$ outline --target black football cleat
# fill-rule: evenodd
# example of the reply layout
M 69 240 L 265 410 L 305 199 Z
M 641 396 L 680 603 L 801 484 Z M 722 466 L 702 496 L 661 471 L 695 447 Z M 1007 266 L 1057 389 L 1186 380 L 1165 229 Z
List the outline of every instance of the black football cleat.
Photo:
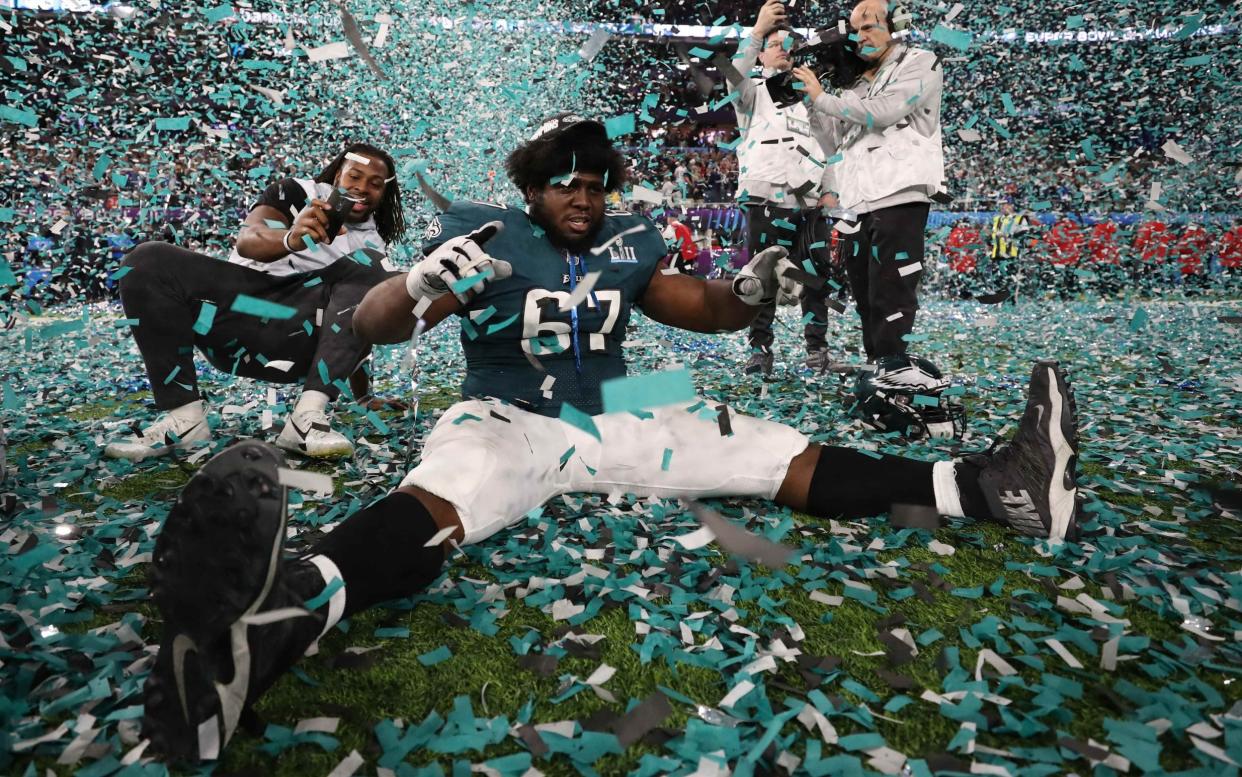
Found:
M 761 373 L 765 376 L 769 375 L 773 372 L 774 356 L 770 349 L 765 347 L 760 347 L 753 352 L 743 367 L 743 375 L 753 375 Z
M 981 468 L 979 483 L 993 518 L 1026 535 L 1054 540 L 1076 540 L 1081 511 L 1076 480 L 1078 446 L 1076 404 L 1071 388 L 1056 361 L 1038 361 L 1031 376 L 1026 407 L 1014 438 L 989 455 L 967 458 Z
M 287 520 L 286 488 L 279 482 L 278 469 L 286 464 L 281 452 L 258 441 L 243 441 L 214 456 L 189 481 L 173 506 L 155 543 L 150 581 L 154 599 L 163 619 L 163 637 L 154 667 L 144 686 L 143 735 L 151 741 L 151 753 L 170 761 L 216 760 L 236 729 L 244 710 L 302 655 L 317 638 L 324 623 L 323 611 L 311 612 L 302 605 L 324 589 L 322 574 L 309 562 L 282 560 Z

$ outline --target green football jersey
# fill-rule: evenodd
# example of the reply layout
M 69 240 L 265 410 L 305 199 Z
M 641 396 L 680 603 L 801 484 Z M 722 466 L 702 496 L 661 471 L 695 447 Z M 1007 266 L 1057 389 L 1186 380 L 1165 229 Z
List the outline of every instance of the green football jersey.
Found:
M 468 366 L 462 390 L 462 397 L 495 397 L 540 414 L 556 416 L 565 402 L 588 414 L 602 413 L 600 385 L 604 380 L 626 375 L 622 346 L 632 306 L 641 299 L 667 248 L 655 224 L 644 217 L 622 213 L 608 213 L 593 248 L 576 255 L 554 246 L 524 210 L 481 202 L 456 202 L 433 221 L 427 231 L 424 254 L 451 238 L 467 234 L 490 221 L 501 221 L 505 228 L 483 246 L 487 254 L 512 264 L 513 276 L 490 283 L 463 309 L 461 342 Z M 592 291 L 575 306 L 568 306 L 574 289 L 597 272 Z

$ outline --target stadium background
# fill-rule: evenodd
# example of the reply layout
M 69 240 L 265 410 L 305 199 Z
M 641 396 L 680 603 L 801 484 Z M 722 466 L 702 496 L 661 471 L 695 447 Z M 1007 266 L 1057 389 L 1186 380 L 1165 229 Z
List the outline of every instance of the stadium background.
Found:
M 576 495 L 555 501 L 511 531 L 465 549 L 431 592 L 356 616 L 264 697 L 254 727 L 236 738 L 216 774 L 372 773 L 661 774 L 785 771 L 807 773 L 1232 774 L 1242 757 L 1239 499 L 1242 318 L 1224 236 L 1238 213 L 1238 14 L 1232 5 L 1009 3 L 949 3 L 912 3 L 920 41 L 951 59 L 944 119 L 956 201 L 933 211 L 932 254 L 916 346 L 965 389 L 971 418 L 963 441 L 904 441 L 866 427 L 847 410 L 848 382 L 802 369 L 795 310 L 783 309 L 778 369 L 762 384 L 738 375 L 745 335 L 679 332 L 640 317 L 626 347 L 633 374 L 685 366 L 709 404 L 790 423 L 817 442 L 928 459 L 983 449 L 1005 436 L 1023 411 L 1031 359 L 1052 356 L 1072 370 L 1085 445 L 1079 462 L 1089 541 L 1053 548 L 987 523 L 952 521 L 932 534 L 877 519 L 825 522 L 749 499 L 714 502 L 727 519 L 797 548 L 811 560 L 797 570 L 761 569 L 709 544 L 691 551 L 678 541 L 699 523 L 675 504 Z M 711 207 L 713 171 L 727 181 L 732 119 L 719 91 L 703 93 L 691 55 L 730 25 L 751 23 L 753 4 L 345 3 L 387 78 L 380 80 L 346 44 L 338 5 L 266 2 L 180 6 L 148 0 L 91 11 L 15 10 L 0 0 L 0 231 L 0 407 L 9 469 L 0 480 L 0 773 L 163 774 L 141 745 L 142 684 L 161 630 L 146 576 L 154 540 L 173 500 L 210 448 L 135 465 L 101 456 L 108 439 L 155 414 L 133 337 L 118 305 L 100 301 L 127 245 L 159 235 L 223 256 L 245 208 L 274 176 L 313 173 L 347 140 L 369 138 L 395 151 L 413 233 L 398 255 L 409 262 L 432 209 L 413 179 L 419 169 L 446 195 L 514 200 L 499 161 L 542 116 L 569 106 L 610 120 L 635 158 L 638 182 L 661 194 L 683 161 L 687 192 L 728 251 L 729 203 Z M 394 487 L 435 421 L 458 399 L 462 360 L 452 326 L 434 328 L 418 346 L 420 416 L 348 406 L 337 411 L 360 454 L 337 464 L 290 462 L 333 486 L 290 491 L 293 552 Z M 1050 270 L 1039 299 L 1003 307 L 953 299 L 944 250 L 980 253 L 989 216 L 1004 195 L 1060 228 L 1034 230 L 1030 267 Z M 271 439 L 290 404 L 287 391 L 202 368 L 219 449 L 242 437 Z M 406 346 L 400 343 L 373 354 L 379 396 L 411 396 Z M 1091 235 L 1066 226 L 1103 217 L 1115 225 L 1116 274 L 1089 260 Z M 755 660 L 784 644 L 804 653 L 756 675 Z M 834 345 L 856 347 L 853 312 L 832 320 Z M 602 23 L 612 35 L 593 59 L 578 54 Z M 684 450 L 671 465 L 712 466 L 699 451 Z M 1054 265 L 1051 233 L 1078 262 Z M 815 5 L 802 24 L 835 19 L 836 10 Z M 734 706 L 723 704 L 744 682 L 757 686 Z M 634 713 L 645 730 L 612 733 Z M 1200 259 L 1186 282 L 1181 256 Z M 662 695 L 671 713 L 649 714 Z
M 0 285 L 8 289 L 4 319 L 54 302 L 108 297 L 119 258 L 135 243 L 158 237 L 223 257 L 247 206 L 270 180 L 289 174 L 311 176 L 348 140 L 374 141 L 397 156 L 411 233 L 395 254 L 406 263 L 434 209 L 416 185 L 415 172 L 448 197 L 516 201 L 503 172 L 503 157 L 541 117 L 568 108 L 604 118 L 632 158 L 634 183 L 622 204 L 662 217 L 667 206 L 688 216 L 701 249 L 700 272 L 733 262 L 743 222 L 730 203 L 736 188 L 735 118 L 707 52 L 732 49 L 754 18 L 756 2 L 445 2 L 344 4 L 381 72 L 374 72 L 348 41 L 337 4 L 258 2 L 196 7 L 155 2 L 111 3 L 5 0 L 0 115 L 8 140 L 0 158 L 0 224 L 4 237 Z M 1192 10 L 1166 2 L 1122 2 L 1090 10 L 1078 3 L 1021 1 L 998 5 L 912 3 L 915 44 L 933 48 L 945 59 L 946 81 L 943 122 L 953 204 L 934 208 L 929 228 L 931 290 L 962 291 L 954 272 L 970 267 L 986 286 L 987 226 L 1001 199 L 1009 198 L 1036 223 L 1024 238 L 1025 257 L 1040 294 L 1161 292 L 1174 286 L 1228 286 L 1242 264 L 1242 231 L 1237 220 L 1242 179 L 1237 128 L 1242 122 L 1231 65 L 1240 60 L 1238 10 L 1224 1 Z M 790 12 L 798 28 L 833 24 L 842 10 L 833 4 L 794 3 Z

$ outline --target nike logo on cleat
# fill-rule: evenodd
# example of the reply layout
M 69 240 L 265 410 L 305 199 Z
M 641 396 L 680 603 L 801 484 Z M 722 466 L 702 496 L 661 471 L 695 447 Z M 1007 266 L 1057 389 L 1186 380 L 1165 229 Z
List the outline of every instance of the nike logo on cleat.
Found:
M 1068 488 L 1064 482 L 1073 480 L 1071 465 L 1075 464 L 1073 451 L 1064 433 L 1062 415 L 1066 407 L 1066 397 L 1061 393 L 1055 370 L 1049 367 L 1050 396 L 1052 417 L 1049 432 L 1049 439 L 1054 451 L 1053 470 L 1048 494 L 1050 515 L 1049 537 L 1053 539 L 1064 539 L 1074 512 L 1077 487 Z
M 190 719 L 186 689 L 184 666 L 186 654 L 191 651 L 197 652 L 197 647 L 191 638 L 184 634 L 178 634 L 173 642 L 173 671 L 184 717 L 188 723 Z
M 1005 507 L 1008 519 L 1011 525 L 1022 530 L 1034 529 L 1036 535 L 1046 533 L 1046 527 L 1037 509 L 1027 491 L 1021 490 L 1016 492 L 1010 491 L 1000 493 L 1000 500 Z

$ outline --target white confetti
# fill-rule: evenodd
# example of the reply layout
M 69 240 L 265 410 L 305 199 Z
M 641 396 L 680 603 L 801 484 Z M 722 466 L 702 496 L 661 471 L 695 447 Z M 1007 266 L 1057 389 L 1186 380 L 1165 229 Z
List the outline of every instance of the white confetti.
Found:
M 566 312 L 576 307 L 586 299 L 593 289 L 596 283 L 602 274 L 600 271 L 594 271 L 586 274 L 577 284 L 573 291 L 569 294 L 567 298 L 562 299 L 558 306 L 559 312 Z
M 658 191 L 649 187 L 636 183 L 630 193 L 630 199 L 635 202 L 643 202 L 661 206 L 664 202 L 664 196 Z
M 714 533 L 705 526 L 689 533 L 671 538 L 688 550 L 694 550 L 705 546 L 715 539 Z
M 365 763 L 365 759 L 356 750 L 352 750 L 349 755 L 340 762 L 326 777 L 350 777 Z
M 743 680 L 730 690 L 728 694 L 720 700 L 718 706 L 722 708 L 730 708 L 755 688 L 754 683 L 748 680 Z
M 1061 657 L 1064 662 L 1072 668 L 1080 669 L 1084 667 L 1079 660 L 1058 640 L 1054 638 L 1048 638 L 1044 641 Z
M 1190 164 L 1194 159 L 1188 154 L 1173 140 L 1169 138 L 1161 148 L 1169 158 L 1182 164 Z
M 596 29 L 579 50 L 579 56 L 585 61 L 590 61 L 595 58 L 610 38 L 611 34 L 606 29 Z
M 813 601 L 830 606 L 839 606 L 844 602 L 844 597 L 835 595 L 830 595 L 818 590 L 810 591 L 809 598 Z
M 331 494 L 334 490 L 334 482 L 332 477 L 325 474 L 286 468 L 278 468 L 278 482 L 282 485 L 300 490 L 323 494 Z
M 456 527 L 452 526 L 448 526 L 440 530 L 427 541 L 424 545 L 424 547 L 434 547 L 441 544 L 445 540 L 455 531 Z
M 354 53 L 348 43 L 343 41 L 337 41 L 326 45 L 306 50 L 307 58 L 312 62 L 318 62 L 349 57 Z
M 298 734 L 308 732 L 314 732 L 332 734 L 336 732 L 338 728 L 340 719 L 329 717 L 319 717 L 300 720 L 293 733 Z

